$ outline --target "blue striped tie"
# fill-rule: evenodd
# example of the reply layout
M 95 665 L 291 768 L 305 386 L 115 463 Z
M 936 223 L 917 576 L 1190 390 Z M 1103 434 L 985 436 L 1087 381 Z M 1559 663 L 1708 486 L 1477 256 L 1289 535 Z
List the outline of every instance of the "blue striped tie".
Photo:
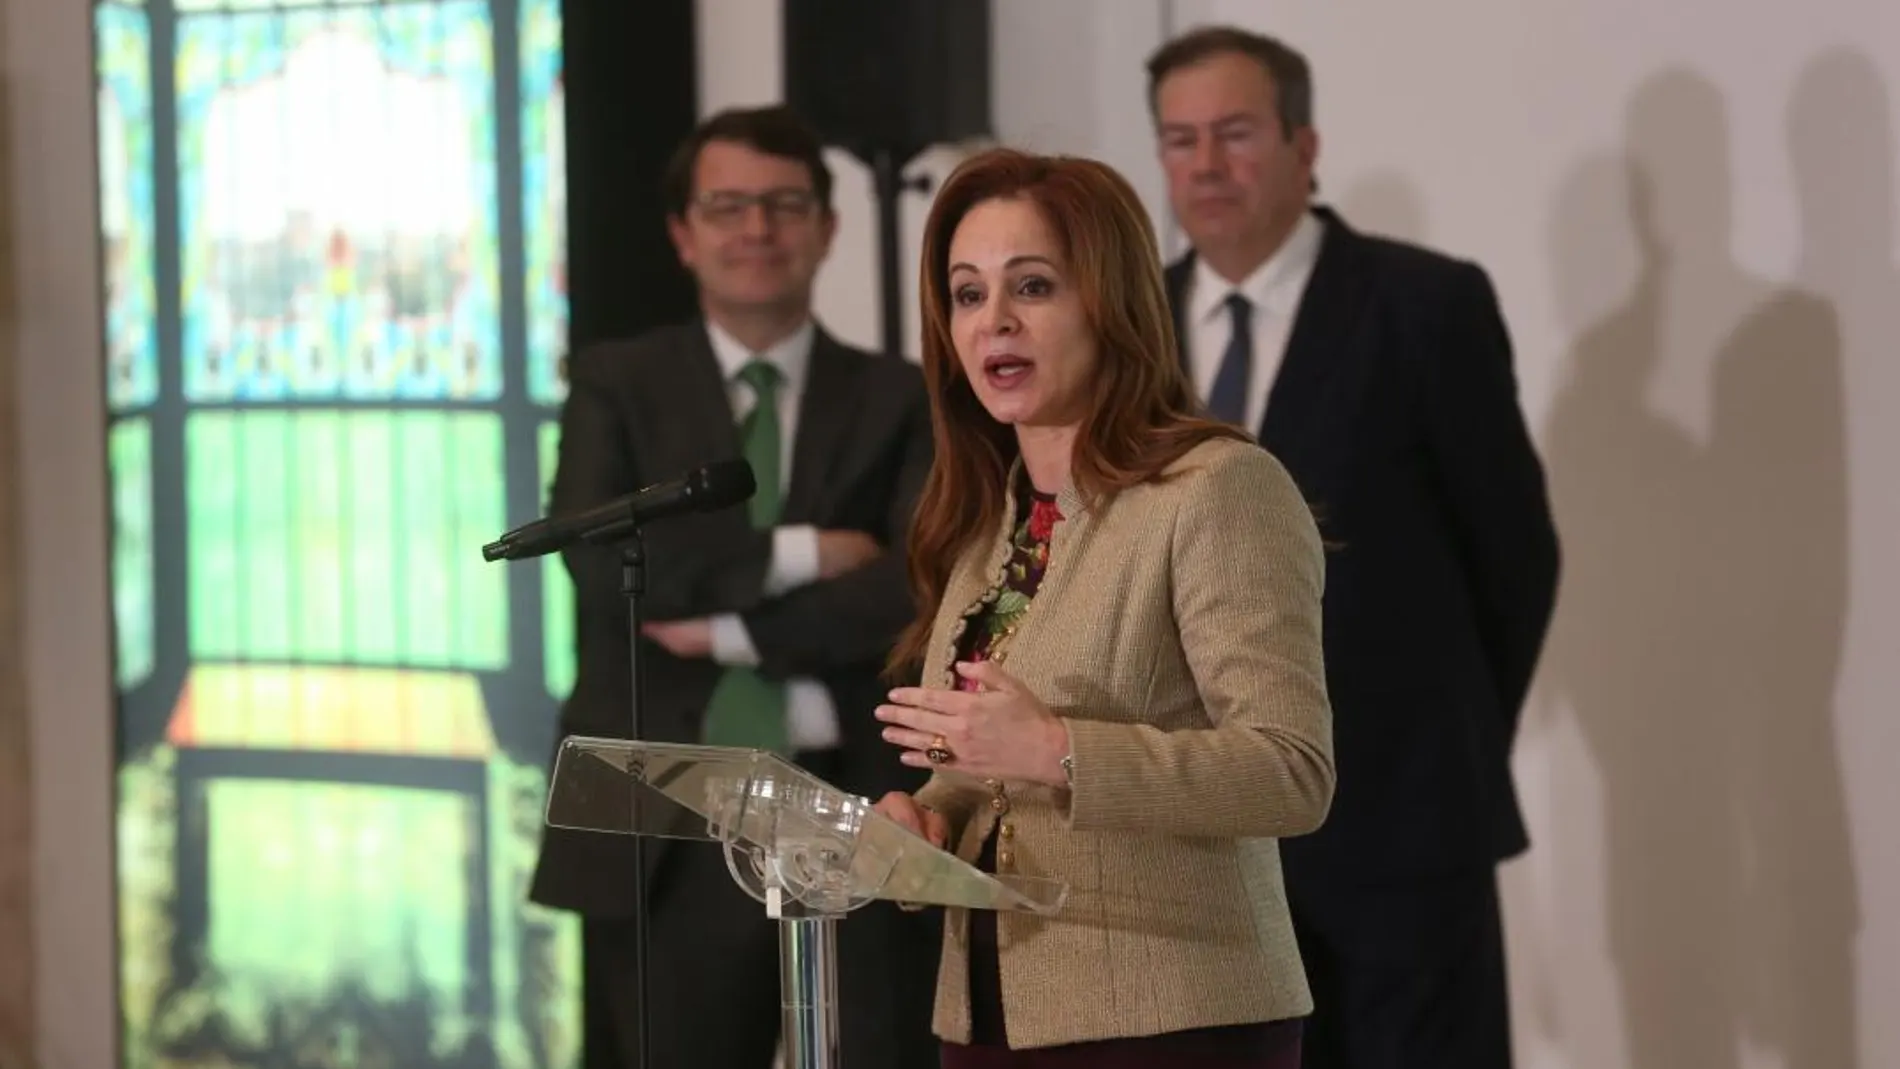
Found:
M 1231 315 L 1231 335 L 1208 397 L 1208 409 L 1213 418 L 1244 426 L 1247 415 L 1248 382 L 1252 365 L 1251 302 L 1236 292 L 1224 301 Z

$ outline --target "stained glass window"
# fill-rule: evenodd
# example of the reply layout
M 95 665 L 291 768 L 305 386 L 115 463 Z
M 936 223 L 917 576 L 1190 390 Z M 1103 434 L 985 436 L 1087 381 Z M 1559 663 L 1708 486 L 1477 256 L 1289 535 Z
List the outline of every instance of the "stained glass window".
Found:
M 180 20 L 178 40 L 178 143 L 186 397 L 191 401 L 314 399 L 494 399 L 501 387 L 492 37 L 486 2 L 448 0 L 438 3 L 250 13 Z
M 494 414 L 415 411 L 393 413 L 295 409 L 287 411 L 195 411 L 187 424 L 187 514 L 190 518 L 191 652 L 201 659 L 282 660 L 497 669 L 507 667 L 507 572 L 470 553 L 505 527 L 501 422 Z
M 116 676 L 120 687 L 135 687 L 152 673 L 155 633 L 151 429 L 145 410 L 157 400 L 159 371 L 154 196 L 153 96 L 150 18 L 142 8 L 127 3 L 98 7 L 95 17 L 99 70 L 97 117 L 100 203 L 100 245 L 103 276 L 106 399 L 113 418 L 108 445 L 114 528 L 112 567 Z
M 152 457 L 150 421 L 142 416 L 115 420 L 109 431 L 108 450 L 113 526 L 111 571 L 116 632 L 116 679 L 121 690 L 138 686 L 151 676 L 155 655 L 155 642 Z
M 559 363 L 567 347 L 569 318 L 566 279 L 566 200 L 564 96 L 559 63 L 561 26 L 558 0 L 523 0 L 521 10 L 524 217 L 527 221 L 526 266 L 528 337 L 528 383 L 531 398 L 541 405 L 559 404 L 566 393 Z
M 457 1017 L 469 1015 L 462 966 L 467 957 L 468 861 L 479 853 L 479 827 L 469 796 L 448 791 L 228 778 L 211 780 L 205 791 L 207 815 L 221 830 L 209 843 L 206 877 L 209 896 L 218 903 L 207 937 L 209 951 L 235 978 L 288 976 L 278 995 L 287 1004 L 319 1001 L 329 991 L 360 977 L 369 995 L 389 1004 L 419 991 Z M 394 969 L 365 969 L 363 964 L 393 963 Z
M 99 58 L 98 120 L 102 255 L 104 278 L 107 395 L 114 412 L 152 404 L 157 394 L 157 313 L 154 269 L 153 129 L 149 18 L 142 9 L 110 4 L 97 9 L 95 20 Z
M 478 547 L 542 507 L 567 333 L 560 0 L 102 0 L 96 8 L 103 257 L 121 754 L 117 846 L 123 1064 L 143 1069 L 279 1064 L 339 1064 L 557 1069 L 578 1061 L 578 929 L 569 918 L 527 903 L 559 697 L 572 682 L 572 593 L 560 568 L 511 570 L 481 561 Z
M 576 672 L 575 591 L 571 580 L 557 556 L 543 558 L 544 619 L 543 630 L 545 647 L 544 660 L 547 667 L 545 680 L 549 695 L 562 700 L 571 692 Z M 550 421 L 541 425 L 538 444 L 543 485 L 551 484 L 558 459 L 559 422 Z
M 532 401 L 551 413 L 565 399 L 566 385 L 562 364 L 569 341 L 569 309 L 566 282 L 567 268 L 564 92 L 559 62 L 561 26 L 558 0 L 521 0 L 523 185 L 524 198 L 528 392 Z M 575 670 L 574 592 L 570 578 L 556 557 L 543 560 L 543 638 L 546 688 L 552 697 L 563 700 L 572 688 Z M 558 424 L 550 419 L 542 424 L 538 437 L 539 467 L 543 487 L 551 483 L 558 449 Z

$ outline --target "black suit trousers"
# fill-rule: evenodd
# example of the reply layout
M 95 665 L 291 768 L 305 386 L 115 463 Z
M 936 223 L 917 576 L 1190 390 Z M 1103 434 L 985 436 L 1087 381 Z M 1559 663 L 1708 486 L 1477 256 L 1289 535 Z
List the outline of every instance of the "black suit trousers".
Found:
M 1303 1069 L 1509 1069 L 1512 1062 L 1506 963 L 1496 876 L 1488 872 L 1330 893 L 1323 902 L 1291 904 L 1295 931 L 1315 1003 L 1303 1041 Z

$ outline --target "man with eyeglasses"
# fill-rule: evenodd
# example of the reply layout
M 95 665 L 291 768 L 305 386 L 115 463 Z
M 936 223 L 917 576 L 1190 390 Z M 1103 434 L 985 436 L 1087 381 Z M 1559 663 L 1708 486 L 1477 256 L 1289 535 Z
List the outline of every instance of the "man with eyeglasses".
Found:
M 1560 557 L 1542 472 L 1516 398 L 1511 344 L 1488 276 L 1478 265 L 1355 231 L 1336 212 L 1312 204 L 1318 145 L 1310 70 L 1304 57 L 1280 41 L 1232 27 L 1206 27 L 1166 43 L 1148 61 L 1150 104 L 1173 210 L 1193 249 L 1167 272 L 1186 369 L 1213 415 L 1247 427 L 1284 463 L 1314 507 L 1330 546 L 1322 625 L 1339 782 L 1329 817 L 1317 833 L 1280 844 L 1290 907 L 1315 1006 L 1303 1040 L 1303 1064 L 1314 1069 L 1393 1069 L 1430 1066 L 1501 1069 L 1512 1062 L 1496 864 L 1528 848 L 1508 763 L 1514 735 L 1553 609 Z
M 644 732 L 651 740 L 765 748 L 785 754 L 834 784 L 869 797 L 918 785 L 882 740 L 872 713 L 887 688 L 878 675 L 897 633 L 911 616 L 902 543 L 932 455 L 923 378 L 911 362 L 845 347 L 812 319 L 812 286 L 836 230 L 831 177 L 817 136 L 784 107 L 726 111 L 705 121 L 676 152 L 665 179 L 667 225 L 681 261 L 697 279 L 702 318 L 573 356 L 551 510 L 582 509 L 714 460 L 745 457 L 759 485 L 746 507 L 659 523 L 648 530 Z M 780 973 L 776 924 L 734 882 L 715 844 L 648 840 L 650 1064 L 767 1069 L 780 1039 Z M 937 1050 L 929 1028 L 939 936 L 928 917 L 874 902 L 839 926 L 840 1039 L 853 1065 L 934 1065 Z M 584 914 L 584 972 L 590 1003 L 607 1011 L 612 1044 L 590 1044 L 588 1067 L 631 1065 L 640 1023 L 632 990 L 631 863 L 624 838 L 547 829 L 532 892 L 535 901 Z M 578 678 L 562 715 L 562 734 L 625 736 L 629 698 L 628 623 L 617 556 L 589 547 L 565 555 L 578 592 Z

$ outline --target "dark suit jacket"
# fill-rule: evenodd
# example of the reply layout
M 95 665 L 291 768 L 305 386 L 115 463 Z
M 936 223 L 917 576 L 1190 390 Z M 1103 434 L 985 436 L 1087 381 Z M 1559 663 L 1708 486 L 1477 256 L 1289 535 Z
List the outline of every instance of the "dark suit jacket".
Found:
M 923 778 L 901 766 L 871 713 L 888 688 L 878 676 L 896 635 L 914 612 L 903 569 L 908 526 L 933 454 L 928 409 L 920 371 L 910 362 L 849 349 L 819 329 L 815 336 L 801 402 L 781 523 L 866 531 L 887 547 L 883 556 L 858 570 L 768 599 L 762 595 L 773 536 L 751 527 L 744 507 L 667 519 L 646 528 L 647 587 L 642 606 L 647 620 L 695 618 L 728 611 L 742 614 L 767 677 L 813 676 L 825 684 L 835 703 L 843 740 L 831 778 L 842 787 L 874 798 L 889 789 L 914 789 Z M 742 455 L 727 388 L 702 323 L 695 322 L 581 352 L 572 358 L 550 513 L 581 509 L 716 460 Z M 630 726 L 629 620 L 616 550 L 587 547 L 564 555 L 578 594 L 577 681 L 562 713 L 562 734 L 626 737 Z M 631 861 L 624 837 L 548 828 L 531 896 L 544 904 L 608 916 L 626 912 Z M 653 741 L 698 742 L 704 709 L 722 668 L 708 659 L 678 659 L 650 641 L 644 645 L 643 735 Z M 649 870 L 663 857 L 664 840 L 649 841 Z
M 1487 867 L 1529 845 L 1507 763 L 1519 717 L 1553 610 L 1559 554 L 1542 471 L 1518 404 L 1510 343 L 1490 281 L 1480 267 L 1413 246 L 1358 234 L 1330 211 L 1318 209 L 1326 233 L 1258 433 L 1317 510 L 1330 551 L 1323 606 L 1323 642 L 1334 723 L 1338 784 L 1331 814 L 1317 833 L 1282 843 L 1288 885 L 1297 906 L 1348 888 Z M 1193 265 L 1190 257 L 1171 266 L 1166 277 L 1179 328 Z

